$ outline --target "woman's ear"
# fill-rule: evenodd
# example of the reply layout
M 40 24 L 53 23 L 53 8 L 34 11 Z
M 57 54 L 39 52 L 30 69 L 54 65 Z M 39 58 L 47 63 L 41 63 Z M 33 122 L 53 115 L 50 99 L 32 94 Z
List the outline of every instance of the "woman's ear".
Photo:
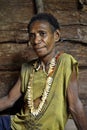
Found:
M 60 38 L 60 31 L 58 29 L 54 32 L 54 36 L 55 42 L 58 42 Z

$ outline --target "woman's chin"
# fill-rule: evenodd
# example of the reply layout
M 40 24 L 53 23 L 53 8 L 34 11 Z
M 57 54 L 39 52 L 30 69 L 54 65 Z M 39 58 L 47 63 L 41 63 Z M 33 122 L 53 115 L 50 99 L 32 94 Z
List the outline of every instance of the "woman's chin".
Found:
M 42 57 L 46 56 L 46 54 L 41 52 L 36 52 L 36 53 L 38 57 Z

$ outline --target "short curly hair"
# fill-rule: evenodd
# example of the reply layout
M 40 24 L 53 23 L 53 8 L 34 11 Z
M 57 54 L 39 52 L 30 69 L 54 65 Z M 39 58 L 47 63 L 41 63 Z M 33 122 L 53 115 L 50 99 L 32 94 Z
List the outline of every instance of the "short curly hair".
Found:
M 32 17 L 28 25 L 28 32 L 30 32 L 30 28 L 33 22 L 38 21 L 36 20 L 42 21 L 46 21 L 53 27 L 54 31 L 61 28 L 60 27 L 58 20 L 51 14 L 49 13 L 40 13 Z

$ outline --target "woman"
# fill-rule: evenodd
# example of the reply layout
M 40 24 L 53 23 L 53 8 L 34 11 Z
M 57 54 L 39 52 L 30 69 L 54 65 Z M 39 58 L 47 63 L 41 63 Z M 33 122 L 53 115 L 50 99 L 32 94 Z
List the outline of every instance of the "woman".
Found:
M 5 125 L 6 127 L 5 123 L 9 122 L 10 129 L 15 130 L 64 130 L 65 125 L 69 116 L 69 114 L 71 114 L 75 122 L 78 129 L 81 130 L 87 130 L 87 126 L 85 112 L 84 114 L 83 106 L 78 96 L 78 87 L 77 78 L 78 64 L 76 60 L 70 55 L 65 53 L 56 52 L 55 47 L 55 43 L 59 41 L 60 37 L 60 29 L 59 24 L 57 20 L 53 15 L 45 13 L 41 13 L 33 17 L 29 23 L 28 29 L 29 35 L 29 41 L 32 46 L 38 57 L 38 60 L 23 64 L 20 77 L 15 85 L 6 97 L 2 98 L 0 101 L 0 111 L 12 106 L 19 98 L 23 93 L 24 97 L 24 102 L 23 107 L 20 112 L 13 116 L 7 116 L 8 119 L 5 121 L 6 117 L 1 117 L 1 125 L 4 124 L 3 128 Z

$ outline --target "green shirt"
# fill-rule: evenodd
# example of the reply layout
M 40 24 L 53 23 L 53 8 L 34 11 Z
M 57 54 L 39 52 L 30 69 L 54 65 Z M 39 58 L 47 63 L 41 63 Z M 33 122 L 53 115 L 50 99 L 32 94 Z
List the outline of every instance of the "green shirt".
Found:
M 71 55 L 64 53 L 62 54 L 61 54 L 57 61 L 57 63 L 54 74 L 53 75 L 53 81 L 49 94 L 45 103 L 40 114 L 39 115 L 35 117 L 31 114 L 28 106 L 27 105 L 27 88 L 30 76 L 30 73 L 32 73 L 33 67 L 33 65 L 31 64 L 25 64 L 22 66 L 21 75 L 21 81 L 22 83 L 21 90 L 24 95 L 24 105 L 20 112 L 21 113 L 18 113 L 14 116 L 11 117 L 11 126 L 12 130 L 64 130 L 65 124 L 69 116 L 69 114 L 67 104 L 66 93 L 68 85 L 72 71 L 73 67 L 73 65 L 76 66 L 76 72 L 77 70 L 77 62 Z M 46 73 L 41 70 L 38 70 L 38 71 L 34 73 L 33 88 L 34 95 L 33 93 L 34 99 L 35 99 L 41 96 L 43 92 L 45 85 L 47 77 Z

